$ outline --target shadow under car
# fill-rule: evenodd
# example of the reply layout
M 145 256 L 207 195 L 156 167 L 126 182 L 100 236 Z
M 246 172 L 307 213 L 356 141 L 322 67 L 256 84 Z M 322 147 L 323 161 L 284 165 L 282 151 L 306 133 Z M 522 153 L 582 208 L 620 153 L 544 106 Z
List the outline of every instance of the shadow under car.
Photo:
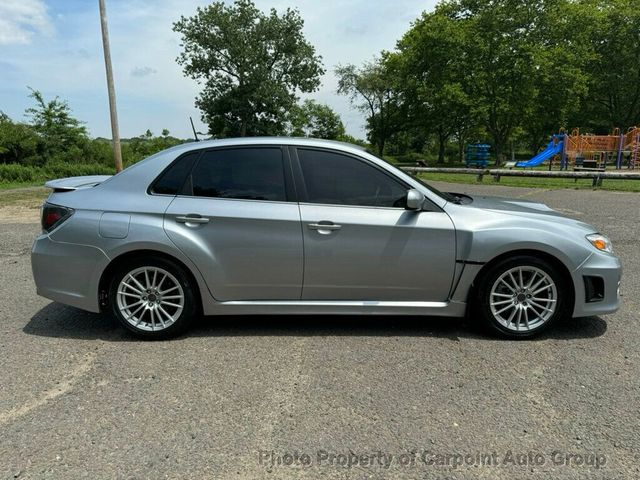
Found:
M 485 334 L 471 318 L 460 318 L 413 316 L 371 315 L 251 315 L 247 316 L 221 316 L 197 318 L 188 332 L 180 338 L 216 336 L 396 336 L 447 338 L 454 341 L 464 338 L 494 340 L 492 336 Z M 48 337 L 80 339 L 99 339 L 109 341 L 140 341 L 125 330 L 109 313 L 91 313 L 54 302 L 45 306 L 34 315 L 23 329 L 25 334 Z M 583 338 L 597 338 L 607 331 L 607 323 L 601 317 L 593 316 L 558 322 L 540 336 L 528 341 L 543 341 L 547 339 L 569 340 Z

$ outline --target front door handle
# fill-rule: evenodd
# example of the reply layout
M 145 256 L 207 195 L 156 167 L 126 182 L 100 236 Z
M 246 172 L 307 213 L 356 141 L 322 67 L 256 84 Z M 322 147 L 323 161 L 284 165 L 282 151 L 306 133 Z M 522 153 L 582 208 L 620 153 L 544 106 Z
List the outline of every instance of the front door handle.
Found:
M 342 226 L 329 221 L 319 221 L 321 222 L 308 224 L 308 226 L 310 229 L 318 231 L 318 233 L 326 235 L 331 233 L 333 231 L 341 229 Z
M 175 218 L 176 222 L 188 224 L 205 224 L 209 222 L 209 218 L 203 217 L 198 214 L 188 214 L 184 216 L 178 216 Z

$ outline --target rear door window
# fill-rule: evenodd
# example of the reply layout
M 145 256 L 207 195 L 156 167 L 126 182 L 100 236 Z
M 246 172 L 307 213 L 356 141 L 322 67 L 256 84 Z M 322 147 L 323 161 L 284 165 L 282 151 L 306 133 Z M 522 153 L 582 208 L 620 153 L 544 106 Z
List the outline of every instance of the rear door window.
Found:
M 190 179 L 193 195 L 203 197 L 238 199 L 270 201 L 287 201 L 282 150 L 278 147 L 252 147 L 250 148 L 236 148 L 211 150 L 204 153 L 193 170 Z

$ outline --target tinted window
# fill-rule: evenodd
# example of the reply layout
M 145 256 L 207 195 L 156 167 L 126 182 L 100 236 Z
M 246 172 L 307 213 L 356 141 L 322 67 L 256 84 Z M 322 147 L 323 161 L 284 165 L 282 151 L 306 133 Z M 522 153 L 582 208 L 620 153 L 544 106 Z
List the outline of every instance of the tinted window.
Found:
M 303 174 L 309 202 L 314 203 L 405 208 L 407 188 L 380 170 L 364 162 L 349 156 L 326 151 L 298 149 L 298 154 Z
M 152 190 L 153 193 L 160 194 L 176 195 L 183 185 L 186 178 L 192 167 L 194 162 L 200 154 L 200 151 L 186 154 L 175 161 L 168 169 L 164 171 L 158 179 L 153 185 Z
M 205 152 L 192 173 L 193 194 L 196 196 L 258 200 L 281 201 L 286 201 L 284 173 L 282 154 L 280 148 L 239 148 L 235 149 L 224 149 Z

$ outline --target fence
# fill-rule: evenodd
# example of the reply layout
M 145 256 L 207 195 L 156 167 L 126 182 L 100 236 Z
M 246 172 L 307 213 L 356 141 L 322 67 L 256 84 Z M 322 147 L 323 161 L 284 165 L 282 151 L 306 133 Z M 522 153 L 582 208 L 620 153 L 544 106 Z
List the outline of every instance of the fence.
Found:
M 627 172 L 587 171 L 553 171 L 531 170 L 491 169 L 463 168 L 443 168 L 421 167 L 402 167 L 402 170 L 408 173 L 439 173 L 470 174 L 475 175 L 477 181 L 482 182 L 484 176 L 492 176 L 495 182 L 499 182 L 501 177 L 521 177 L 544 178 L 571 178 L 576 180 L 581 179 L 592 179 L 592 183 L 594 187 L 601 186 L 603 179 L 632 180 L 640 180 L 640 172 L 632 171 Z

